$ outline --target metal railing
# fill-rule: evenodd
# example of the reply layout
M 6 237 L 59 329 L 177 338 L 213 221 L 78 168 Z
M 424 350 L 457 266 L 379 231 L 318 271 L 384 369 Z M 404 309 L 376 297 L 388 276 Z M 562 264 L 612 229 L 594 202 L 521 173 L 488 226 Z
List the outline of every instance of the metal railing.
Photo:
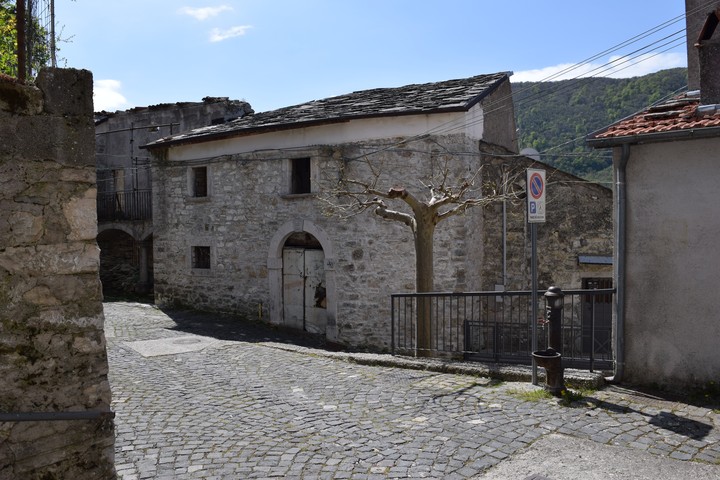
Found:
M 138 190 L 136 191 L 126 191 L 103 193 L 98 193 L 97 200 L 97 211 L 98 221 L 148 220 L 152 219 L 152 207 L 151 190 Z
M 433 356 L 461 356 L 469 360 L 530 364 L 532 347 L 532 295 L 530 291 L 496 292 L 391 294 L 391 317 L 392 353 L 416 355 L 419 351 L 417 321 L 420 310 L 429 311 L 429 348 Z M 612 299 L 615 289 L 566 290 L 562 318 L 562 352 L 564 365 L 578 368 L 603 369 L 612 367 Z M 547 323 L 545 319 L 545 299 L 540 291 L 538 298 L 537 336 L 539 349 L 547 349 Z

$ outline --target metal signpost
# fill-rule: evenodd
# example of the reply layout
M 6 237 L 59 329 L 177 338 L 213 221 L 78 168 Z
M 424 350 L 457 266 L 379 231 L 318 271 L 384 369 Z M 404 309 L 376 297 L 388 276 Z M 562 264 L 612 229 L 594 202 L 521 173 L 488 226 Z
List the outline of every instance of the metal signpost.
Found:
M 531 331 L 531 352 L 538 350 L 537 326 L 538 310 L 537 260 L 537 223 L 545 223 L 545 202 L 546 180 L 545 170 L 535 169 L 527 169 L 526 175 L 527 218 L 530 225 L 531 239 L 531 301 L 532 315 L 531 320 L 532 324 Z M 537 363 L 533 357 L 532 364 L 532 384 L 538 385 L 537 372 Z

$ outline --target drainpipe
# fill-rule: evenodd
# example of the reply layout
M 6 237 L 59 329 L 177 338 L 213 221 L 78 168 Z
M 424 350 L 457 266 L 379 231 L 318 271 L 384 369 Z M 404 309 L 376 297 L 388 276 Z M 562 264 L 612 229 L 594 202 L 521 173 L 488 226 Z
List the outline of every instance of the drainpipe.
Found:
M 615 257 L 616 296 L 614 349 L 615 353 L 615 368 L 612 376 L 604 379 L 610 383 L 618 383 L 622 381 L 625 366 L 624 355 L 624 336 L 625 272 L 626 242 L 626 169 L 630 154 L 630 143 L 622 143 L 621 156 L 616 167 L 616 183 L 615 190 L 617 210 L 616 241 L 617 249 Z
M 502 220 L 502 277 L 503 289 L 507 290 L 507 183 L 508 175 L 505 169 L 505 164 L 502 168 L 503 185 Z

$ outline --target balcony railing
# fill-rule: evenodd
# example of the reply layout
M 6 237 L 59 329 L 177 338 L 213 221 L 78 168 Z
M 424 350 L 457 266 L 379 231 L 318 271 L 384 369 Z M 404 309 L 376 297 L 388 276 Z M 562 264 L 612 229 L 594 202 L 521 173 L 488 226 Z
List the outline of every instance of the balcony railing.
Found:
M 98 221 L 127 221 L 148 220 L 152 219 L 152 213 L 151 190 L 139 190 L 135 191 L 127 191 L 103 193 L 98 193 L 97 200 L 97 211 Z
M 392 354 L 415 354 L 418 350 L 417 320 L 419 307 L 425 312 L 429 309 L 430 333 L 430 349 L 434 355 L 461 355 L 468 360 L 531 364 L 532 336 L 532 321 L 537 322 L 538 349 L 547 349 L 547 325 L 545 319 L 545 300 L 541 292 L 538 299 L 538 319 L 532 319 L 532 296 L 530 291 L 510 292 L 396 294 L 391 296 L 392 320 Z M 612 329 L 611 325 L 613 289 L 565 290 L 565 304 L 562 317 L 562 352 L 564 365 L 582 368 L 608 368 L 612 366 Z

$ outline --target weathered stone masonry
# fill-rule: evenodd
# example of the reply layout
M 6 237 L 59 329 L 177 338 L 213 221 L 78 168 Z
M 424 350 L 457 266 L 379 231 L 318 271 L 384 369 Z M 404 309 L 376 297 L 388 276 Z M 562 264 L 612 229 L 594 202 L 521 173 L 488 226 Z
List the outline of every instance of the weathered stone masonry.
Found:
M 0 79 L 0 377 L 2 381 L 0 398 L 0 479 L 53 479 L 114 478 L 113 455 L 113 424 L 110 414 L 110 389 L 107 379 L 108 368 L 103 330 L 102 296 L 98 274 L 99 252 L 96 243 L 95 183 L 92 78 L 91 72 L 65 69 L 48 69 L 41 72 L 34 88 Z M 93 412 L 105 412 L 90 419 L 51 421 L 35 420 L 41 412 L 55 418 L 68 412 L 83 415 Z
M 346 220 L 322 215 L 322 205 L 311 195 L 286 195 L 287 173 L 283 166 L 288 161 L 286 152 L 273 152 L 225 157 L 207 163 L 211 194 L 206 198 L 194 198 L 188 195 L 188 174 L 193 165 L 158 161 L 153 180 L 156 237 L 154 254 L 156 263 L 155 282 L 156 302 L 162 304 L 181 303 L 199 308 L 241 312 L 256 320 L 262 311 L 263 321 L 270 316 L 270 303 L 268 259 L 273 238 L 289 224 L 301 222 L 295 230 L 307 230 L 309 226 L 326 234 L 325 271 L 331 271 L 336 296 L 327 295 L 337 303 L 337 340 L 350 345 L 389 348 L 389 292 L 414 292 L 414 249 L 411 229 L 400 223 L 384 220 L 370 212 Z M 435 234 L 442 247 L 452 244 L 454 248 L 436 248 L 435 286 L 441 290 L 478 289 L 479 260 L 464 253 L 473 236 L 481 231 L 479 209 L 475 215 L 447 219 Z M 429 177 L 433 162 L 424 161 L 428 154 L 408 151 L 405 156 L 390 152 L 376 154 L 374 159 L 388 178 L 408 178 L 407 187 L 416 190 L 421 186 L 417 179 Z M 332 180 L 324 177 L 328 172 L 338 174 L 334 151 L 347 158 L 359 157 L 366 149 L 361 145 L 346 144 L 341 147 L 327 146 L 294 151 L 294 155 L 312 157 L 317 185 Z M 205 272 L 192 269 L 190 263 L 191 245 L 211 246 L 212 267 Z M 454 150 L 470 149 L 474 146 L 462 136 L 433 139 Z M 414 145 L 419 151 L 429 151 L 434 143 L 421 141 Z M 360 167 L 360 161 L 347 164 L 350 175 Z M 457 168 L 469 168 L 466 163 Z

